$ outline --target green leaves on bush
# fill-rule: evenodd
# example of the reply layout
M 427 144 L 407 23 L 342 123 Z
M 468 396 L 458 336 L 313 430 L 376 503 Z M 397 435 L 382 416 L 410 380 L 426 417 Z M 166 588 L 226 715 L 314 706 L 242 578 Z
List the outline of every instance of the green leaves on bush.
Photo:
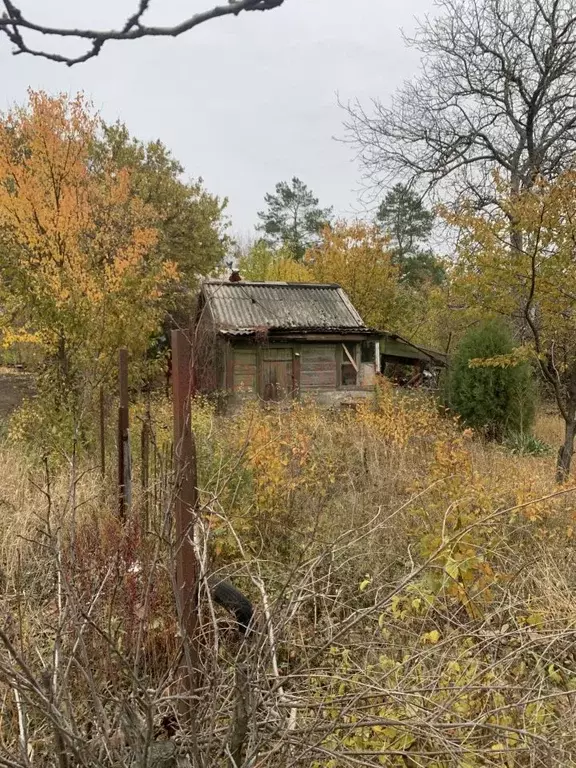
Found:
M 446 404 L 460 414 L 464 423 L 484 434 L 488 438 L 501 442 L 508 433 L 529 434 L 534 419 L 536 398 L 536 388 L 530 364 L 515 357 L 513 353 L 514 346 L 510 330 L 502 321 L 492 320 L 472 328 L 462 340 L 454 356 L 446 381 Z M 482 364 L 475 362 L 484 360 Z

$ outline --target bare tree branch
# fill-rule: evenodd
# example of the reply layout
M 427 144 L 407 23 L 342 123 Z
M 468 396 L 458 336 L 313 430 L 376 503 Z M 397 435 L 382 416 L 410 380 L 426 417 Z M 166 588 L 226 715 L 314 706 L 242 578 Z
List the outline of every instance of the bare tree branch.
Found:
M 143 17 L 150 8 L 153 0 L 139 0 L 137 8 L 120 29 L 101 30 L 78 28 L 54 27 L 39 23 L 25 17 L 19 7 L 10 0 L 2 0 L 4 11 L 0 19 L 0 31 L 6 35 L 14 47 L 13 54 L 27 54 L 66 64 L 70 66 L 84 62 L 98 55 L 105 43 L 111 40 L 121 41 L 134 40 L 147 37 L 177 37 L 202 24 L 214 19 L 227 16 L 236 16 L 245 11 L 265 11 L 280 7 L 286 0 L 230 0 L 226 3 L 194 14 L 176 25 L 170 26 L 148 26 L 143 23 Z M 82 54 L 74 56 L 33 47 L 25 39 L 25 32 L 41 33 L 50 40 L 62 38 L 88 41 L 91 46 Z
M 576 10 L 568 0 L 439 0 L 440 16 L 424 19 L 408 43 L 423 55 L 420 75 L 403 86 L 387 104 L 375 99 L 369 109 L 356 102 L 345 106 L 349 116 L 346 125 L 348 140 L 356 149 L 369 185 L 379 188 L 395 179 L 414 180 L 430 188 L 439 187 L 452 197 L 461 195 L 477 199 L 479 208 L 491 196 L 493 170 L 500 170 L 516 191 L 529 188 L 538 174 L 551 179 L 576 158 Z

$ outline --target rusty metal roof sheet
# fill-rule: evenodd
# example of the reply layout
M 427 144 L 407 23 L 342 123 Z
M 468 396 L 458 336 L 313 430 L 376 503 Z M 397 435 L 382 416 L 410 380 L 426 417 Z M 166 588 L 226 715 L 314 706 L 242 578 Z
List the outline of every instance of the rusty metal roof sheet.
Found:
M 217 327 L 226 331 L 244 331 L 262 328 L 290 330 L 314 329 L 320 331 L 332 332 L 342 330 L 363 332 L 368 330 L 360 316 L 341 287 L 335 284 L 317 284 L 270 282 L 230 282 L 209 280 L 202 283 L 202 294 L 208 304 Z

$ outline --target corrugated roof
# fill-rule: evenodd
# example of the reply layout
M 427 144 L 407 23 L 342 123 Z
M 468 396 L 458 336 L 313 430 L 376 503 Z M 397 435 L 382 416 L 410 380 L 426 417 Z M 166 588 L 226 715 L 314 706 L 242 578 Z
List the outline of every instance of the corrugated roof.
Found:
M 269 282 L 227 282 L 210 280 L 202 283 L 202 293 L 209 305 L 216 325 L 222 330 L 250 330 L 259 328 L 282 329 L 316 329 L 320 331 L 351 330 L 361 331 L 366 329 L 362 319 L 340 286 L 333 284 L 316 284 Z

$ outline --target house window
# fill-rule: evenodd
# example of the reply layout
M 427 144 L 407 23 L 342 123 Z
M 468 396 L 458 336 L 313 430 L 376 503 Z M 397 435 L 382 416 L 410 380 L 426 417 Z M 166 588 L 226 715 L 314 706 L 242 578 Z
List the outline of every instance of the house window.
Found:
M 361 343 L 361 363 L 375 363 L 375 350 L 376 344 L 372 341 L 365 341 Z
M 342 386 L 356 386 L 358 377 L 358 368 L 356 354 L 356 350 L 357 344 L 347 342 L 342 344 L 341 375 L 341 382 Z

